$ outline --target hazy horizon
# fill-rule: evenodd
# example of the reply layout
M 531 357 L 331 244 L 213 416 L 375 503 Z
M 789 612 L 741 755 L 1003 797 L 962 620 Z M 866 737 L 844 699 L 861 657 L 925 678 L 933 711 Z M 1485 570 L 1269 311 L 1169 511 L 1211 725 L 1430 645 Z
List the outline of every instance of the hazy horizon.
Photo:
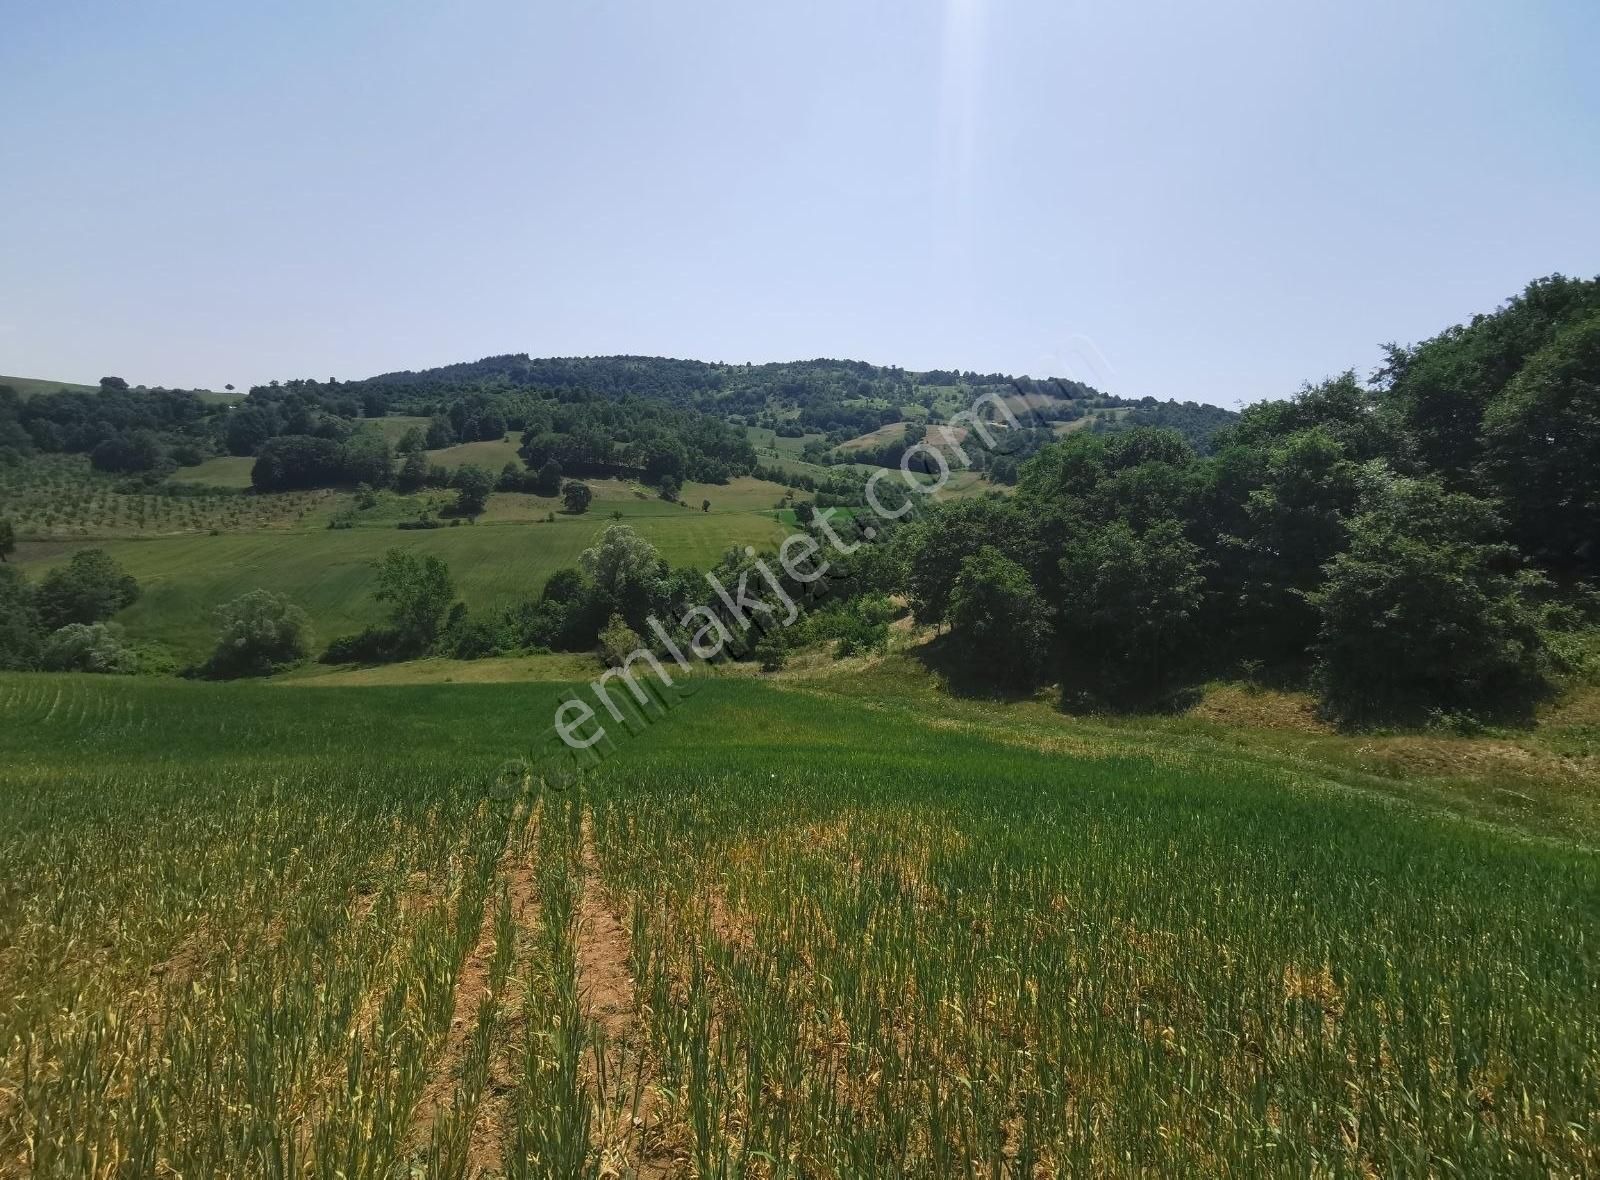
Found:
M 1240 405 L 1352 367 L 1365 376 L 1387 339 L 1417 340 L 1495 306 L 1538 276 L 1600 274 L 1599 9 L 1582 3 L 1345 5 L 1290 12 L 1266 4 L 1142 5 L 1114 11 L 1034 0 L 814 5 L 791 13 L 720 2 L 680 11 L 642 3 L 555 9 L 487 0 L 445 10 L 418 3 L 225 11 L 185 0 L 155 12 L 111 5 L 45 6 L 12 13 L 0 55 L 0 163 L 8 177 L 0 235 L 0 373 L 86 383 L 111 373 L 137 384 L 219 388 L 301 377 L 349 379 L 524 351 L 533 356 L 651 355 L 742 364 L 830 357 L 904 367 L 1073 377 L 1111 393 Z

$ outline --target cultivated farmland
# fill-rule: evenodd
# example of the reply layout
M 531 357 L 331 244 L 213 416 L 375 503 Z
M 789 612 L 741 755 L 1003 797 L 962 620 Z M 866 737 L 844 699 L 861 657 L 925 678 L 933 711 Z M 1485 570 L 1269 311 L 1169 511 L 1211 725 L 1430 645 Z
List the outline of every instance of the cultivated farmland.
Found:
M 1225 745 L 1086 723 L 1000 729 L 974 709 L 928 709 L 870 696 L 870 677 L 843 695 L 713 678 L 567 791 L 495 775 L 502 760 L 528 751 L 559 695 L 555 684 L 366 688 L 230 687 L 37 676 L 0 678 L 5 890 L 0 895 L 0 1173 L 47 1175 L 1222 1175 L 1582 1174 L 1600 1167 L 1599 869 L 1592 851 L 1525 829 L 1469 823 L 1424 799 L 1386 800 L 1332 766 L 1257 759 Z

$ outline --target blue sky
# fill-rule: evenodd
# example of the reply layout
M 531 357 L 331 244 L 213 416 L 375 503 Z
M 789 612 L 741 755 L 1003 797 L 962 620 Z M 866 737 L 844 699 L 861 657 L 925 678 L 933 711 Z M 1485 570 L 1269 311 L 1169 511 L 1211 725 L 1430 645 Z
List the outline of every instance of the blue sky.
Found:
M 111 372 L 147 384 L 222 386 L 298 376 L 349 378 L 512 351 L 554 356 L 623 352 L 735 361 L 837 356 L 904 365 L 1076 376 L 1114 392 L 1235 403 L 1291 393 L 1302 381 L 1376 363 L 1380 340 L 1414 340 L 1497 304 L 1539 274 L 1600 274 L 1600 4 L 1570 2 L 1086 4 L 1065 0 L 840 0 L 649 3 L 343 2 L 90 4 L 8 5 L 0 35 L 0 372 L 86 381 Z

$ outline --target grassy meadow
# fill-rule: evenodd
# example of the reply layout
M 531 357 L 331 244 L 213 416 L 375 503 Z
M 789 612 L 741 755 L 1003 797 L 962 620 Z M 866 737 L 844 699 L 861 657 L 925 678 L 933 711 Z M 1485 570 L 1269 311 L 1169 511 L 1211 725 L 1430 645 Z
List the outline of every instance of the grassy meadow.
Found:
M 522 519 L 495 520 L 494 503 L 483 522 L 419 532 L 378 526 L 331 530 L 323 527 L 104 541 L 97 543 L 139 581 L 144 593 L 116 617 L 132 635 L 164 644 L 185 660 L 204 657 L 215 642 L 214 608 L 254 589 L 285 593 L 312 616 L 322 641 L 377 621 L 382 609 L 370 597 L 376 581 L 372 564 L 390 547 L 412 548 L 441 557 L 449 566 L 463 600 L 471 607 L 486 607 L 537 594 L 550 574 L 575 562 L 613 520 L 608 509 L 543 521 L 544 505 L 528 506 Z M 656 501 L 665 510 L 626 514 L 623 518 L 674 564 L 709 568 L 730 544 L 768 545 L 785 535 L 771 513 L 707 513 Z M 21 568 L 34 577 L 71 556 L 69 546 L 24 547 Z
M 893 663 L 874 673 L 809 683 L 712 677 L 564 792 L 495 774 L 537 742 L 561 691 L 559 684 L 215 685 L 30 675 L 0 678 L 0 853 L 8 867 L 0 912 L 0 1172 L 41 1175 L 818 1176 L 1587 1174 L 1600 1167 L 1600 862 L 1541 824 L 1479 823 L 1426 793 L 1376 792 L 1335 760 L 1256 755 L 1202 722 L 1141 727 L 1020 714 L 1012 706 L 901 692 Z

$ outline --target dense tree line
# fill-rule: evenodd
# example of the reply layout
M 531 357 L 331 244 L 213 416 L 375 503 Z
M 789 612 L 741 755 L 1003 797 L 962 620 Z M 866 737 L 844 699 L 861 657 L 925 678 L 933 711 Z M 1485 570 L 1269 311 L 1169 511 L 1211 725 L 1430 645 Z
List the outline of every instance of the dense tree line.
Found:
M 1525 715 L 1571 663 L 1563 638 L 1586 617 L 1600 555 L 1600 284 L 1557 277 L 1535 283 L 1500 310 L 1410 348 L 1390 347 L 1388 364 L 1370 386 L 1347 374 L 1287 399 L 1249 407 L 1203 457 L 1176 431 L 1142 427 L 1108 436 L 1082 432 L 1044 449 L 1021 468 L 1017 494 L 939 507 L 895 541 L 905 587 L 919 620 L 951 627 L 952 646 L 977 668 L 983 651 L 1012 651 L 1050 634 L 1034 679 L 1058 681 L 1068 698 L 1116 705 L 1158 702 L 1209 675 L 1242 671 L 1315 686 L 1330 714 L 1346 721 Z M 969 604 L 975 599 L 1014 604 L 1001 633 Z M 967 605 L 957 611 L 953 591 L 960 581 Z M 1038 597 L 1021 593 L 1020 569 Z

